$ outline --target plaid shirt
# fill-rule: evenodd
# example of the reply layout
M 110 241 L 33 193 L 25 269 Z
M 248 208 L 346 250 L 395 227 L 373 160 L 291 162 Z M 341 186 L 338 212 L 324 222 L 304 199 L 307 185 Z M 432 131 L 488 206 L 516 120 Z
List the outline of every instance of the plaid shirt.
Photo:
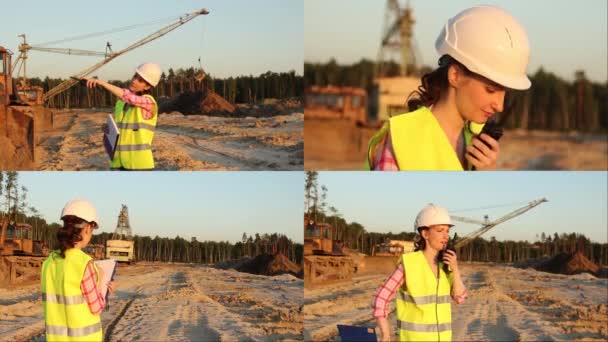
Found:
M 389 133 L 384 139 L 383 147 L 380 153 L 376 154 L 374 161 L 373 170 L 380 171 L 399 171 L 399 168 L 397 164 L 392 145 L 391 138 Z
M 388 309 L 388 305 L 397 290 L 404 282 L 404 269 L 402 264 L 399 264 L 395 271 L 393 273 L 378 290 L 375 296 L 373 306 L 374 310 L 373 315 L 375 318 L 382 317 L 386 318 L 389 314 Z M 458 304 L 462 304 L 468 295 L 466 288 L 461 295 L 452 295 L 453 300 Z
M 81 289 L 84 296 L 88 305 L 89 309 L 92 314 L 101 314 L 105 306 L 105 298 L 103 298 L 97 285 L 96 279 L 96 275 L 92 264 L 89 263 L 86 268 L 84 277 L 81 283 Z
M 139 96 L 135 94 L 129 90 L 125 88 L 123 91 L 122 101 L 141 108 L 142 110 L 142 114 L 145 120 L 153 119 L 154 113 L 153 115 L 154 102 L 148 97 L 143 96 Z

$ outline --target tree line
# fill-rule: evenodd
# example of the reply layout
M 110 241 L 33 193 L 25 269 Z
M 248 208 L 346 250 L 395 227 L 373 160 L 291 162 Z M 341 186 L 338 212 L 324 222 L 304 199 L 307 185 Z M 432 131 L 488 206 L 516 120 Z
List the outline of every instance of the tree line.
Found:
M 136 260 L 145 261 L 198 263 L 208 264 L 247 257 L 252 258 L 261 254 L 272 254 L 281 253 L 297 264 L 302 265 L 303 245 L 293 241 L 283 234 L 274 233 L 270 234 L 249 234 L 243 233 L 242 241 L 234 243 L 226 241 L 198 241 L 195 236 L 189 239 L 178 236 L 172 238 L 155 236 L 153 237 L 135 235 L 133 239 L 134 243 Z M 32 239 L 43 243 L 52 250 L 60 247 L 56 234 L 63 225 L 53 222 L 49 223 L 43 218 L 35 207 L 29 205 L 27 201 L 28 188 L 20 184 L 18 172 L 12 171 L 0 172 L 0 226 L 4 221 L 30 224 L 32 228 Z M 90 243 L 105 245 L 105 241 L 112 239 L 112 233 L 105 232 L 93 236 Z
M 457 250 L 460 261 L 503 262 L 508 263 L 554 256 L 560 253 L 573 253 L 578 251 L 597 264 L 608 265 L 608 243 L 601 243 L 593 242 L 583 234 L 577 233 L 566 233 L 549 235 L 543 232 L 534 242 L 509 240 L 499 241 L 492 237 L 488 240 L 480 237 Z M 333 228 L 333 239 L 342 241 L 346 247 L 371 255 L 374 246 L 389 240 L 398 240 L 413 241 L 416 234 L 413 229 L 397 233 L 387 232 L 389 233 L 368 232 L 362 224 L 355 222 L 348 222 L 336 208 L 328 204 L 326 200 L 328 190 L 326 186 L 319 184 L 317 171 L 307 171 L 305 185 L 305 215 L 319 223 L 329 223 Z M 456 242 L 460 237 L 455 233 L 453 238 Z
M 541 67 L 533 74 L 528 76 L 533 84 L 528 91 L 507 91 L 505 102 L 505 127 L 512 128 L 566 131 L 573 130 L 591 132 L 604 131 L 608 130 L 608 81 L 603 83 L 593 82 L 586 78 L 584 71 L 576 71 L 572 82 L 567 81 Z M 370 95 L 374 88 L 374 72 L 376 67 L 375 62 L 365 59 L 351 65 L 340 65 L 333 59 L 326 63 L 305 63 L 304 70 L 304 82 L 306 87 L 314 85 L 324 86 L 328 85 L 360 87 L 367 90 Z M 419 77 L 433 69 L 427 66 L 422 66 L 414 71 L 413 77 Z M 400 68 L 395 62 L 389 65 L 389 76 L 397 76 Z M 404 105 L 407 100 L 403 98 Z
M 216 78 L 210 75 L 206 75 L 192 67 L 184 69 L 180 68 L 174 71 L 171 67 L 167 73 L 163 72 L 158 85 L 152 89 L 152 94 L 156 99 L 164 97 L 171 98 L 183 92 L 194 92 L 208 89 L 214 91 L 227 100 L 233 103 L 255 103 L 260 102 L 267 98 L 280 99 L 299 97 L 303 96 L 304 84 L 304 79 L 293 71 L 279 73 L 268 71 L 257 76 L 252 75 L 224 78 Z M 76 108 L 113 107 L 117 98 L 103 88 L 88 89 L 82 84 L 77 84 L 51 99 L 48 104 L 50 108 Z M 27 79 L 30 85 L 42 87 L 45 93 L 65 80 L 58 78 L 49 78 L 48 76 L 43 79 L 37 78 Z M 125 89 L 130 85 L 130 80 L 112 80 L 108 82 Z

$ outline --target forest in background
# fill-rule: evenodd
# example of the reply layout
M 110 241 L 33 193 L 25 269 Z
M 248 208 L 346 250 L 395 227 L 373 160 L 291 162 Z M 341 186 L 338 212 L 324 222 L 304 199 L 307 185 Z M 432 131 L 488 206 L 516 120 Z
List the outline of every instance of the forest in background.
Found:
M 271 71 L 255 76 L 243 76 L 224 78 L 215 78 L 209 74 L 199 81 L 202 74 L 193 67 L 184 69 L 180 68 L 176 70 L 171 68 L 161 74 L 161 78 L 158 85 L 153 89 L 152 94 L 156 99 L 164 97 L 171 98 L 181 93 L 201 91 L 203 88 L 213 90 L 221 96 L 232 103 L 256 103 L 261 102 L 268 98 L 277 99 L 284 99 L 302 97 L 304 88 L 304 79 L 293 71 L 276 73 Z M 85 85 L 77 84 L 49 100 L 49 108 L 76 108 L 113 107 L 117 98 L 106 90 L 99 87 L 87 90 Z M 28 78 L 29 85 L 42 87 L 45 93 L 65 80 L 58 78 L 49 78 L 48 76 L 43 79 L 37 78 Z M 126 89 L 130 83 L 130 78 L 126 80 L 109 80 L 110 83 Z
M 507 91 L 505 99 L 505 127 L 512 128 L 565 131 L 606 132 L 608 128 L 608 81 L 600 83 L 590 81 L 582 70 L 576 72 L 572 82 L 567 81 L 541 67 L 533 75 L 528 75 L 532 83 L 531 89 L 524 91 Z M 350 65 L 340 65 L 333 59 L 326 63 L 304 63 L 304 83 L 307 88 L 314 85 L 323 86 L 327 85 L 361 87 L 371 94 L 374 87 L 374 78 L 376 66 L 375 62 L 365 59 Z M 426 65 L 414 70 L 411 77 L 418 78 L 433 70 Z M 393 62 L 388 64 L 388 76 L 397 76 L 399 72 L 399 65 Z M 402 102 L 406 104 L 406 97 Z

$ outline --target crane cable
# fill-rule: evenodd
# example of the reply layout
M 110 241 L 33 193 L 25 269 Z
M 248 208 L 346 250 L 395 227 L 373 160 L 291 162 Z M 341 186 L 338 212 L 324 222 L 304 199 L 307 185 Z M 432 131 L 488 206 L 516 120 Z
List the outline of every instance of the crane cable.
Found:
M 125 31 L 140 27 L 156 24 L 164 22 L 176 20 L 182 16 L 172 16 L 147 22 L 136 24 L 118 28 L 101 31 L 82 35 L 74 36 L 62 39 L 33 45 L 37 47 L 40 47 L 73 41 L 86 39 L 91 37 L 100 36 L 113 33 Z

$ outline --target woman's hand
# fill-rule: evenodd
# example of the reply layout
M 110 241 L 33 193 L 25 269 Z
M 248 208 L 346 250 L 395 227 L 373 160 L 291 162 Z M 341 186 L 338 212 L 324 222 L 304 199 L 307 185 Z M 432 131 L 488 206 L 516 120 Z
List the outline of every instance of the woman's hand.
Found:
M 107 124 L 105 122 L 101 127 L 104 134 L 108 135 L 109 133 L 109 128 Z
M 452 250 L 446 249 L 443 255 L 443 263 L 448 265 L 454 272 L 458 272 L 458 268 L 457 257 L 456 253 Z
M 84 77 L 80 79 L 86 81 L 86 84 L 87 88 L 94 88 L 98 85 L 100 85 L 100 80 L 95 78 L 88 78 Z
M 376 320 L 377 324 L 377 328 L 380 332 L 380 336 L 378 337 L 378 341 L 381 342 L 389 342 L 391 337 L 390 334 L 390 330 L 387 318 L 381 317 L 377 317 Z
M 478 170 L 495 170 L 500 150 L 498 142 L 487 134 L 483 133 L 480 135 L 474 136 L 472 140 L 472 145 L 468 146 L 465 157 L 471 165 L 472 165 Z
M 108 293 L 111 294 L 115 291 L 115 282 L 113 281 L 111 281 L 107 284 L 108 288 Z

